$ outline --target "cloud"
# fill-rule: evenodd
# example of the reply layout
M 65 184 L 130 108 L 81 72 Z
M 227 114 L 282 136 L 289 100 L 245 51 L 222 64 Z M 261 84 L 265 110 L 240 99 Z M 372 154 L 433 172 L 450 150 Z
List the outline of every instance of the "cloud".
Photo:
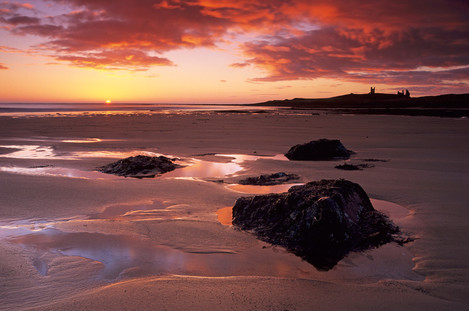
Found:
M 323 29 L 312 31 L 303 36 L 290 38 L 274 37 L 267 40 L 246 43 L 244 53 L 250 57 L 250 63 L 263 68 L 270 74 L 266 77 L 255 79 L 261 81 L 268 81 L 291 80 L 306 78 L 316 78 L 324 76 L 344 75 L 344 68 L 359 68 L 360 56 L 353 52 L 361 47 L 360 43 L 357 39 L 351 38 L 338 32 L 332 28 L 323 28 Z M 276 42 L 273 46 L 272 42 Z
M 30 10 L 34 10 L 35 6 L 29 3 L 21 3 L 9 1 L 3 1 L 0 3 L 2 6 L 2 8 L 0 10 L 9 11 L 17 11 L 23 9 Z
M 244 62 L 240 63 L 234 63 L 230 64 L 230 67 L 237 68 L 242 68 L 252 65 L 248 62 Z
M 469 64 L 469 3 L 465 0 L 415 0 L 411 1 L 359 0 L 157 0 L 48 0 L 51 4 L 51 11 L 42 13 L 32 5 L 9 1 L 0 2 L 0 25 L 19 35 L 32 35 L 44 38 L 43 43 L 35 47 L 59 61 L 75 66 L 102 69 L 145 70 L 153 66 L 173 66 L 173 62 L 162 55 L 169 51 L 202 47 L 215 48 L 228 41 L 239 45 L 245 59 L 229 66 L 236 68 L 253 66 L 264 70 L 266 75 L 252 79 L 253 82 L 311 79 L 322 77 L 351 81 L 367 81 L 371 83 L 398 81 L 422 85 L 429 82 L 455 85 L 450 81 L 468 81 L 467 71 L 454 69 Z M 420 67 L 449 68 L 446 73 L 429 70 L 417 71 Z
M 320 3 L 320 1 L 298 1 L 297 6 L 286 9 L 283 14 L 302 16 L 311 24 L 310 30 L 304 27 L 296 33 L 292 31 L 284 34 L 275 33 L 260 40 L 247 41 L 243 45 L 243 50 L 248 60 L 246 62 L 265 70 L 266 76 L 258 77 L 252 81 L 273 81 L 311 79 L 322 77 L 370 83 L 401 83 L 417 85 L 432 83 L 443 83 L 450 86 L 449 81 L 466 81 L 466 90 L 469 83 L 469 76 L 465 70 L 448 70 L 444 73 L 430 70 L 417 72 L 416 69 L 423 66 L 432 67 L 442 67 L 469 66 L 469 20 L 467 16 L 469 5 L 462 1 L 433 1 L 428 2 L 416 1 L 409 2 L 359 1 L 332 1 Z
M 24 52 L 19 49 L 7 46 L 0 46 L 0 52 L 7 53 L 19 53 Z
M 322 28 L 318 30 L 310 31 L 302 36 L 296 37 L 274 37 L 267 40 L 244 43 L 244 52 L 250 58 L 249 63 L 264 68 L 269 74 L 256 80 L 263 81 L 273 81 L 325 77 L 340 78 L 351 80 L 370 78 L 378 82 L 388 80 L 390 70 L 410 71 L 422 66 L 439 67 L 446 67 L 462 65 L 469 65 L 469 41 L 460 38 L 469 37 L 469 31 L 436 29 L 413 29 L 387 33 L 376 31 L 372 37 L 363 30 L 343 28 Z M 434 74 L 429 70 L 427 74 Z
M 268 33 L 275 29 L 281 29 L 290 23 L 290 17 L 283 13 L 283 8 L 290 5 L 295 5 L 295 1 L 275 0 L 266 1 L 258 0 L 251 1 L 249 0 L 195 0 L 187 2 L 192 2 L 203 8 L 202 10 L 203 14 L 226 20 L 236 28 L 246 31 L 254 31 L 264 33 Z
M 5 64 L 1 63 L 0 64 L 0 70 L 8 70 L 9 69 Z
M 26 16 L 22 16 L 18 15 L 7 19 L 8 20 L 5 20 L 6 23 L 11 25 L 28 24 L 37 24 L 40 22 L 39 18 L 32 17 Z
M 171 61 L 165 58 L 161 58 L 156 56 L 151 56 L 138 50 L 132 50 L 128 49 L 122 50 L 105 49 L 98 52 L 90 52 L 78 54 L 57 56 L 57 60 L 65 61 L 76 67 L 84 67 L 108 70 L 118 70 L 122 68 L 126 68 L 133 71 L 145 71 L 148 67 L 155 66 L 170 66 L 174 65 Z
M 146 0 L 137 1 L 127 0 L 102 1 L 80 0 L 51 0 L 55 5 L 60 6 L 66 4 L 72 8 L 66 14 L 46 15 L 42 17 L 19 15 L 19 6 L 6 2 L 0 4 L 4 6 L 5 11 L 0 16 L 0 22 L 10 27 L 12 33 L 19 35 L 33 35 L 42 37 L 46 40 L 36 48 L 47 51 L 58 61 L 63 61 L 81 67 L 123 69 L 124 70 L 144 70 L 154 66 L 169 66 L 174 65 L 171 61 L 161 56 L 164 52 L 180 48 L 209 47 L 215 47 L 216 43 L 226 30 L 229 23 L 227 20 L 201 13 L 203 8 L 190 1 L 162 1 L 158 2 Z

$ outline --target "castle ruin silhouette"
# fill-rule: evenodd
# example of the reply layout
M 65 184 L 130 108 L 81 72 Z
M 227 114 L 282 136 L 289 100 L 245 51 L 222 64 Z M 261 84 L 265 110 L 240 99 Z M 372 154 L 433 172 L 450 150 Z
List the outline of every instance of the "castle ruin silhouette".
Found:
M 400 96 L 406 97 L 410 98 L 410 93 L 408 89 L 405 89 L 405 92 L 404 90 L 400 91 L 397 92 L 397 95 Z M 370 87 L 370 90 L 369 95 L 375 95 L 376 93 L 376 88 L 374 87 Z

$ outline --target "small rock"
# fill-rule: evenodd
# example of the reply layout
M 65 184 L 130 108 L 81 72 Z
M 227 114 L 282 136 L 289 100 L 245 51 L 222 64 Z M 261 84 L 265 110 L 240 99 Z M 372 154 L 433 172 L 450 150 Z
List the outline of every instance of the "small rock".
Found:
M 343 165 L 339 165 L 335 166 L 335 168 L 343 170 L 351 170 L 349 171 L 356 170 L 362 170 L 366 168 L 370 168 L 374 167 L 374 165 L 368 164 L 350 164 L 344 163 Z
M 132 157 L 122 159 L 99 168 L 99 172 L 121 176 L 138 178 L 151 177 L 171 171 L 182 166 L 173 163 L 171 159 L 163 156 L 153 157 L 139 155 Z
M 382 159 L 366 158 L 368 159 L 364 159 L 361 161 L 366 162 L 388 162 L 389 160 Z
M 329 160 L 344 159 L 348 159 L 353 152 L 345 148 L 339 140 L 320 139 L 315 141 L 310 141 L 309 143 L 296 145 L 290 148 L 290 150 L 284 155 L 290 160 L 315 161 Z

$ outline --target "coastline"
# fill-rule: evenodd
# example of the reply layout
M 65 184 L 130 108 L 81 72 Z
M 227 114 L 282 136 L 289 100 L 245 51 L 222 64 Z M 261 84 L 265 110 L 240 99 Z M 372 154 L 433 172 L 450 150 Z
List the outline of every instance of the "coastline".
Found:
M 263 113 L 195 111 L 185 113 L 85 115 L 24 118 L 0 117 L 2 152 L 0 166 L 29 168 L 46 165 L 89 171 L 112 161 L 104 155 L 84 157 L 82 152 L 153 152 L 184 158 L 223 162 L 217 154 L 261 156 L 255 160 L 245 160 L 237 164 L 243 168 L 234 175 L 187 179 L 159 177 L 151 180 L 90 178 L 24 174 L 0 170 L 1 201 L 0 207 L 2 263 L 0 267 L 3 294 L 0 298 L 3 308 L 47 310 L 62 309 L 111 309 L 115 307 L 219 309 L 240 310 L 252 308 L 275 310 L 340 309 L 387 309 L 416 310 L 430 308 L 442 310 L 464 310 L 469 301 L 465 294 L 468 288 L 469 270 L 465 260 L 469 250 L 464 238 L 468 234 L 466 206 L 469 168 L 465 162 L 469 149 L 467 136 L 469 125 L 466 119 L 397 116 L 328 114 L 320 115 L 283 113 L 273 110 Z M 254 238 L 217 222 L 216 212 L 233 204 L 237 197 L 245 195 L 224 186 L 247 176 L 254 176 L 283 170 L 300 175 L 303 181 L 336 178 L 345 178 L 361 184 L 371 198 L 399 204 L 409 211 L 397 221 L 402 229 L 416 237 L 416 241 L 402 248 L 373 250 L 362 254 L 352 254 L 329 274 L 315 272 L 309 265 L 277 248 L 265 247 Z M 200 262 L 187 260 L 183 268 L 154 273 L 144 266 L 125 270 L 117 279 L 95 279 L 105 264 L 98 260 L 39 247 L 40 251 L 12 243 L 10 239 L 33 226 L 39 231 L 53 228 L 69 234 L 87 233 L 106 238 L 127 234 L 177 251 L 169 254 L 191 258 L 205 252 L 214 264 L 229 258 L 230 265 L 208 270 Z M 274 156 L 286 152 L 292 145 L 320 138 L 337 138 L 356 153 L 351 159 L 385 159 L 372 168 L 351 172 L 334 169 L 337 161 L 305 162 L 281 161 L 262 156 Z M 5 158 L 5 146 L 33 145 L 53 152 L 54 157 Z M 393 259 L 404 253 L 409 256 L 410 266 L 402 267 L 402 274 L 392 272 Z M 136 210 L 153 212 L 151 220 L 140 218 L 144 213 L 127 218 L 117 216 Z M 261 259 L 274 258 L 265 265 L 254 260 L 259 253 Z M 107 212 L 103 219 L 90 219 L 89 215 Z M 59 298 L 51 302 L 47 298 L 55 290 Z M 75 153 L 80 154 L 74 159 L 66 157 Z
M 300 98 L 280 100 L 273 100 L 261 103 L 251 104 L 251 106 L 264 107 L 278 107 L 289 108 L 293 110 L 315 110 L 316 112 L 342 114 L 390 115 L 441 117 L 454 118 L 469 117 L 469 94 L 448 94 L 436 96 L 410 97 L 411 96 L 379 93 L 373 93 L 366 94 L 350 94 L 327 98 Z

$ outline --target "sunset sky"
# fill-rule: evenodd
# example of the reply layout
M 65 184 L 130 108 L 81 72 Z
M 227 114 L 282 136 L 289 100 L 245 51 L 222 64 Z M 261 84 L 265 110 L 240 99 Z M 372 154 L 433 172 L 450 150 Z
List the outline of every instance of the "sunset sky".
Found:
M 447 93 L 469 93 L 469 0 L 270 0 L 52 0 L 0 1 L 0 102 L 103 102 L 108 99 L 114 102 L 209 103 L 247 103 L 297 97 L 327 97 L 349 93 L 366 93 L 372 85 L 378 92 L 394 92 L 407 88 L 412 96 L 433 95 Z

